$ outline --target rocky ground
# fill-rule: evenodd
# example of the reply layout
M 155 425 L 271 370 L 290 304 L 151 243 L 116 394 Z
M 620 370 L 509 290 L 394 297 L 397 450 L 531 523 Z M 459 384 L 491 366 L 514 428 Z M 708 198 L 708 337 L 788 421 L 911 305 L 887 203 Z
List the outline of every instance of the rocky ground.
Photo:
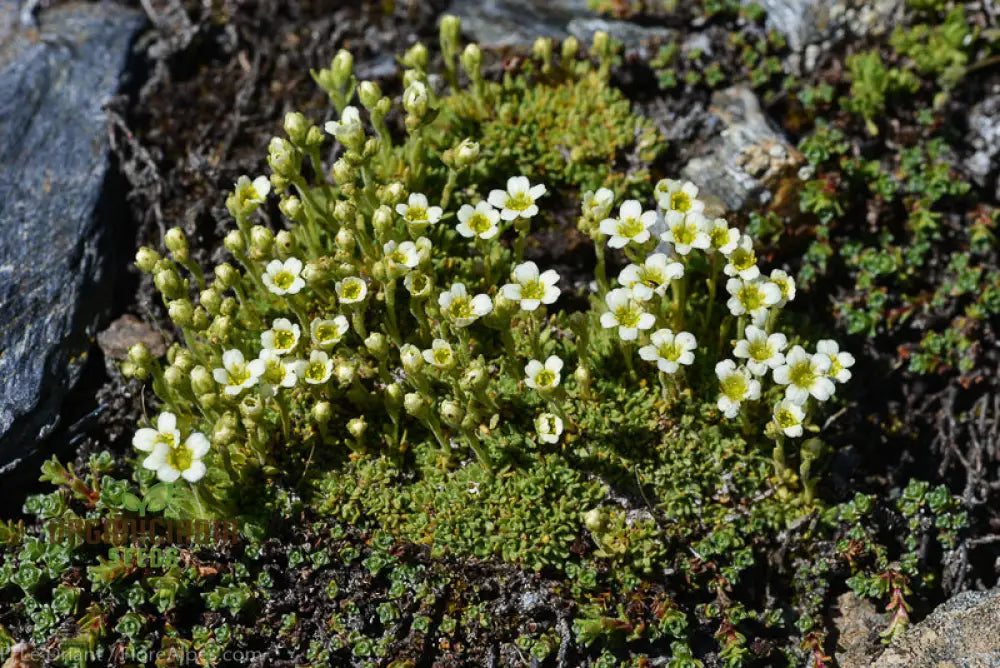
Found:
M 671 38 L 702 45 L 734 71 L 739 67 L 712 21 L 663 20 L 652 13 L 619 18 L 591 11 L 584 0 L 529 0 L 401 2 L 389 13 L 376 3 L 268 0 L 214 3 L 144 0 L 140 3 L 24 3 L 0 7 L 0 434 L 0 479 L 6 487 L 0 518 L 18 518 L 25 495 L 35 490 L 39 462 L 54 455 L 79 462 L 102 448 L 124 453 L 150 393 L 122 378 L 114 364 L 137 339 L 155 349 L 173 336 L 149 280 L 129 266 L 135 247 L 158 244 L 165 229 L 180 224 L 195 248 L 216 248 L 228 222 L 222 194 L 241 174 L 264 172 L 262 148 L 279 129 L 284 113 L 297 108 L 321 122 L 332 112 L 307 74 L 345 46 L 354 52 L 358 77 L 389 81 L 399 69 L 393 55 L 419 39 L 433 43 L 438 15 L 447 10 L 460 15 L 467 35 L 493 50 L 497 64 L 541 35 L 585 38 L 602 29 L 624 43 L 624 58 L 615 80 L 655 123 L 671 144 L 657 170 L 700 182 L 731 211 L 747 206 L 778 211 L 787 206 L 785 184 L 807 164 L 799 147 L 793 102 L 738 81 L 715 92 L 698 88 L 676 96 L 659 91 L 647 62 Z M 1000 567 L 1000 439 L 995 331 L 981 332 L 979 373 L 925 376 L 902 369 L 896 355 L 912 338 L 905 334 L 853 337 L 866 359 L 849 413 L 833 426 L 845 446 L 833 463 L 831 498 L 853 488 L 890 496 L 913 474 L 948 484 L 968 502 L 973 521 L 927 608 L 954 595 L 883 653 L 874 629 L 886 621 L 880 609 L 841 597 L 837 661 L 846 666 L 1000 665 L 1000 639 L 985 629 L 1000 627 L 1000 593 L 996 589 Z M 901 19 L 903 0 L 766 0 L 767 27 L 780 31 L 788 44 L 782 55 L 786 69 L 817 83 L 840 77 L 846 52 L 879 39 Z M 950 164 L 975 184 L 975 196 L 995 206 L 1000 195 L 1000 79 L 995 68 L 986 70 L 955 93 L 946 113 L 956 126 Z M 564 630 L 567 615 L 553 583 L 486 564 L 433 564 L 424 551 L 414 549 L 412 562 L 459 572 L 483 591 L 453 595 L 488 602 L 495 616 L 512 615 L 507 636 L 536 621 Z M 498 655 L 499 638 L 483 638 L 452 653 L 423 648 L 424 665 L 514 665 L 525 658 Z M 262 613 L 270 623 L 329 583 L 306 581 L 291 585 L 289 600 Z M 853 289 L 834 275 L 812 293 L 822 298 Z M 373 584 L 350 572 L 337 579 L 362 595 Z M 975 15 L 995 30 L 999 12 L 986 0 Z M 582 660 L 566 640 L 558 658 L 561 666 Z

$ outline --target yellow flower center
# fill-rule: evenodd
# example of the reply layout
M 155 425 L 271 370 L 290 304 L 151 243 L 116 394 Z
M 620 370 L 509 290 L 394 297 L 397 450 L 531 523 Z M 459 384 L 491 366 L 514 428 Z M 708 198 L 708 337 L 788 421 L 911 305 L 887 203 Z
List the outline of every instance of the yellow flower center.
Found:
M 692 224 L 682 222 L 674 227 L 673 231 L 673 235 L 676 242 L 681 245 L 690 245 L 695 241 L 697 234 L 697 228 Z
M 766 339 L 756 339 L 749 342 L 748 351 L 750 358 L 762 362 L 768 360 L 773 356 L 774 352 Z
M 765 297 L 763 292 L 757 285 L 751 284 L 747 284 L 742 287 L 739 292 L 737 298 L 747 311 L 752 311 L 765 307 L 764 301 Z
M 438 348 L 433 351 L 433 357 L 437 365 L 442 366 L 449 364 L 452 358 L 452 351 L 447 348 Z
M 536 374 L 535 381 L 536 385 L 541 388 L 550 387 L 554 384 L 556 377 L 555 373 L 548 369 L 543 369 Z
M 660 357 L 668 361 L 676 362 L 684 351 L 674 340 L 663 344 L 658 349 L 658 353 Z
M 336 342 L 339 338 L 339 333 L 336 327 L 330 324 L 324 324 L 317 327 L 316 334 L 317 339 L 322 343 Z
M 412 293 L 416 295 L 422 295 L 429 287 L 429 280 L 427 276 L 423 274 L 419 274 L 415 275 L 412 275 L 411 286 Z
M 772 282 L 776 284 L 780 288 L 782 299 L 787 299 L 790 293 L 790 284 L 788 280 L 782 279 L 775 279 L 771 278 Z
M 154 444 L 164 444 L 172 448 L 176 446 L 176 440 L 174 435 L 170 433 L 159 432 L 154 440 Z
M 727 398 L 734 402 L 740 402 L 748 393 L 748 383 L 746 377 L 740 373 L 732 373 L 720 382 L 722 392 Z
M 178 471 L 183 472 L 189 469 L 193 463 L 194 458 L 190 450 L 186 447 L 178 447 L 172 449 L 168 452 L 166 461 L 172 468 Z
M 283 290 L 288 290 L 294 282 L 295 276 L 292 272 L 285 270 L 281 270 L 274 275 L 273 280 L 273 284 L 277 287 Z
M 312 361 L 307 367 L 305 375 L 307 379 L 317 382 L 322 382 L 326 376 L 326 366 L 323 362 L 317 361 Z
M 731 264 L 739 271 L 743 271 L 752 268 L 756 263 L 756 259 L 755 252 L 751 249 L 747 249 L 739 247 L 733 251 L 730 257 Z
M 350 281 L 343 284 L 342 297 L 345 299 L 353 301 L 359 299 L 361 294 L 361 286 L 359 282 L 355 281 Z
M 828 372 L 828 376 L 834 377 L 841 372 L 844 368 L 835 355 L 828 355 L 831 361 L 831 365 Z
M 691 200 L 687 193 L 681 191 L 672 192 L 670 199 L 670 206 L 672 210 L 676 210 L 685 213 L 691 208 Z
M 250 379 L 251 375 L 249 370 L 245 364 L 235 365 L 232 369 L 227 370 L 229 381 L 229 385 L 234 386 L 241 386 Z
M 791 384 L 798 387 L 807 389 L 811 387 L 817 377 L 809 360 L 803 360 L 792 365 L 789 371 L 789 379 Z
M 449 315 L 454 319 L 463 319 L 473 317 L 472 307 L 469 299 L 465 297 L 458 297 L 452 301 L 447 310 Z
M 283 329 L 279 329 L 274 331 L 274 344 L 276 349 L 281 350 L 289 350 L 296 344 L 294 334 L 291 330 Z
M 427 209 L 419 206 L 410 206 L 407 210 L 406 218 L 410 221 L 428 221 Z
M 619 234 L 627 238 L 633 238 L 640 234 L 645 228 L 639 219 L 630 217 L 620 220 L 618 228 Z
M 729 239 L 728 228 L 724 226 L 713 227 L 710 233 L 710 243 L 715 248 L 721 248 L 729 243 Z
M 642 313 L 631 305 L 627 305 L 618 308 L 615 312 L 615 315 L 619 325 L 628 328 L 637 328 L 641 314 Z
M 506 208 L 517 211 L 524 211 L 534 204 L 530 196 L 525 192 L 519 192 L 508 196 Z
M 521 285 L 521 295 L 522 299 L 528 299 L 541 300 L 545 295 L 545 285 L 538 279 L 533 279 Z
M 789 408 L 779 408 L 775 414 L 775 422 L 783 429 L 790 428 L 798 425 L 799 421 Z
M 467 226 L 476 234 L 481 234 L 490 230 L 492 226 L 492 223 L 488 217 L 481 213 L 477 212 L 471 216 L 467 222 Z

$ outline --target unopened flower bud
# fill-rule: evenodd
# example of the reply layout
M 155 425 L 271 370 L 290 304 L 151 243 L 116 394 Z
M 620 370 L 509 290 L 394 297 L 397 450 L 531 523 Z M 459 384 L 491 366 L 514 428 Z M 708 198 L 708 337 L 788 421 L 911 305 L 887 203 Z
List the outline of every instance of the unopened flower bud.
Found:
M 212 315 L 217 315 L 219 314 L 223 297 L 219 291 L 214 286 L 200 292 L 199 303 Z
M 425 45 L 418 42 L 408 49 L 402 58 L 402 62 L 405 67 L 425 71 L 427 70 L 428 58 L 428 51 Z
M 584 514 L 584 518 L 583 519 L 585 527 L 593 533 L 601 533 L 606 526 L 606 519 L 599 508 L 594 508 Z
M 168 307 L 168 314 L 170 318 L 174 323 L 183 328 L 188 327 L 192 324 L 193 312 L 193 306 L 189 300 L 185 299 L 177 299 L 169 302 Z
M 309 129 L 306 135 L 305 142 L 306 146 L 313 147 L 321 145 L 325 140 L 325 134 L 322 129 L 315 125 L 312 125 Z
M 408 195 L 405 186 L 399 182 L 392 182 L 377 190 L 377 194 L 380 204 L 386 205 L 392 207 L 403 200 Z
M 412 344 L 405 344 L 399 348 L 400 358 L 405 371 L 409 374 L 413 375 L 419 373 L 423 366 L 425 361 L 420 350 Z
M 442 17 L 440 25 L 440 39 L 443 50 L 456 50 L 459 39 L 461 30 L 461 20 L 455 15 L 446 14 Z
M 251 229 L 250 240 L 252 250 L 260 256 L 271 255 L 274 239 L 274 233 L 268 228 L 260 225 L 256 225 Z
M 169 268 L 158 272 L 154 278 L 154 282 L 159 292 L 167 299 L 176 299 L 185 295 L 186 291 L 186 286 L 175 269 Z
M 449 426 L 453 428 L 459 427 L 465 415 L 465 411 L 457 402 L 450 400 L 446 400 L 441 403 L 439 412 L 442 420 Z
M 191 322 L 191 327 L 196 331 L 203 331 L 209 327 L 211 320 L 208 313 L 201 305 L 194 307 L 194 310 Z
M 238 425 L 235 415 L 231 413 L 224 413 L 216 422 L 213 428 L 212 435 L 212 439 L 213 443 L 220 446 L 227 445 L 235 441 L 238 435 Z
M 188 246 L 186 238 L 182 230 L 178 226 L 168 230 L 164 238 L 165 245 L 170 251 L 175 260 L 180 261 L 186 260 L 188 256 Z
M 429 97 L 427 89 L 424 83 L 420 81 L 415 81 L 406 88 L 403 97 L 403 105 L 407 112 L 418 119 L 422 118 L 427 114 L 429 107 Z
M 216 385 L 211 373 L 206 367 L 199 365 L 193 368 L 190 373 L 191 383 L 192 390 L 198 395 L 210 394 L 216 390 Z
M 367 423 L 363 416 L 349 420 L 347 424 L 347 430 L 355 439 L 361 439 L 367 429 Z
M 275 174 L 290 179 L 294 177 L 298 174 L 300 165 L 300 156 L 293 144 L 282 138 L 278 137 L 273 137 L 269 144 L 269 149 L 268 162 Z
M 246 249 L 246 244 L 242 232 L 239 230 L 232 230 L 224 237 L 224 244 L 227 250 L 234 255 L 242 255 Z
M 370 111 L 374 108 L 383 95 L 377 83 L 370 81 L 362 81 L 358 87 L 358 97 L 364 107 Z
M 456 166 L 463 168 L 473 165 L 480 158 L 480 145 L 470 139 L 465 138 L 458 146 L 455 152 L 455 158 Z
M 485 367 L 481 360 L 476 359 L 465 369 L 459 382 L 463 390 L 468 391 L 477 391 L 483 388 L 487 383 L 489 378 Z
M 334 162 L 331 169 L 335 182 L 339 185 L 343 185 L 351 183 L 355 180 L 357 174 L 356 170 L 343 156 Z
M 238 310 L 239 304 L 236 298 L 230 296 L 223 299 L 220 305 L 220 315 L 225 316 L 234 316 Z
M 385 387 L 384 392 L 385 400 L 388 407 L 392 410 L 398 410 L 402 405 L 404 393 L 402 386 L 398 383 L 391 383 Z
M 287 112 L 284 118 L 284 130 L 293 143 L 303 145 L 305 141 L 309 126 L 308 122 L 302 114 L 298 112 Z
M 351 253 L 355 249 L 356 241 L 354 233 L 347 229 L 341 228 L 337 233 L 335 237 L 335 241 L 338 247 L 347 253 Z
M 239 272 L 233 266 L 228 263 L 223 263 L 215 267 L 214 273 L 217 281 L 224 290 L 230 288 L 240 279 Z
M 532 46 L 532 55 L 546 66 L 550 64 L 553 50 L 553 42 L 551 38 L 545 37 L 538 37 Z
M 222 315 L 214 318 L 209 328 L 209 333 L 211 337 L 220 341 L 228 340 L 233 328 L 233 321 L 232 316 Z
M 468 75 L 471 79 L 475 79 L 479 78 L 482 59 L 482 54 L 481 49 L 476 43 L 470 43 L 465 48 L 460 58 L 461 64 Z
M 372 332 L 364 341 L 366 347 L 373 356 L 381 360 L 386 358 L 388 354 L 388 344 L 385 335 L 379 332 Z
M 154 360 L 152 355 L 147 347 L 143 343 L 139 342 L 132 345 L 128 350 L 127 356 L 129 361 L 135 365 L 144 367 L 152 364 Z
M 333 409 L 331 404 L 326 401 L 320 401 L 313 406 L 312 413 L 313 418 L 318 424 L 322 425 L 326 424 L 333 418 Z
M 170 387 L 176 389 L 181 388 L 186 378 L 186 374 L 175 366 L 169 366 L 164 369 L 163 376 L 165 383 Z
M 194 355 L 187 349 L 178 345 L 175 350 L 171 363 L 174 366 L 178 367 L 186 373 L 190 372 L 193 368 L 195 364 Z
M 333 214 L 335 219 L 340 223 L 345 224 L 349 222 L 353 222 L 357 209 L 353 202 L 349 200 L 338 200 L 334 206 Z
M 246 394 L 241 401 L 239 405 L 240 412 L 247 424 L 253 424 L 263 415 L 264 409 L 264 404 L 258 396 L 253 394 Z
M 563 41 L 561 49 L 561 54 L 564 61 L 567 61 L 576 57 L 579 49 L 579 42 L 574 36 L 570 36 Z
M 334 365 L 334 374 L 341 386 L 346 386 L 352 383 L 355 379 L 357 370 L 356 366 L 353 362 L 346 360 L 342 360 Z
M 156 263 L 162 258 L 157 252 L 151 248 L 143 246 L 137 252 L 135 258 L 135 264 L 143 273 L 153 273 Z
M 388 114 L 391 109 L 391 100 L 387 97 L 383 96 L 377 103 L 373 112 L 373 115 L 377 115 L 383 117 Z
M 430 405 L 430 401 L 418 393 L 407 393 L 404 397 L 403 404 L 405 409 L 409 414 L 419 418 L 426 416 Z
M 296 254 L 297 247 L 293 235 L 287 230 L 281 230 L 274 236 L 274 245 L 280 259 L 285 259 Z
M 610 38 L 607 32 L 598 30 L 594 33 L 592 39 L 592 53 L 602 59 L 610 55 Z
M 292 195 L 281 199 L 278 206 L 283 215 L 294 221 L 299 221 L 299 216 L 303 213 L 301 200 L 297 197 Z
M 578 384 L 585 389 L 589 388 L 591 383 L 591 374 L 588 368 L 580 363 L 574 371 L 574 376 Z
M 353 57 L 351 53 L 345 49 L 341 49 L 332 60 L 330 68 L 332 75 L 334 85 L 338 88 L 344 88 L 348 83 L 352 75 L 353 65 Z

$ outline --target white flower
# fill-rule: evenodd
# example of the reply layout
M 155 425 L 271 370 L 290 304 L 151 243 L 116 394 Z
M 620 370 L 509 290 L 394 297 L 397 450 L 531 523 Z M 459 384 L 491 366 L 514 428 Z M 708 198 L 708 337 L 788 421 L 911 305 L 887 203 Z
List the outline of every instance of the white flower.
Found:
M 525 371 L 526 377 L 525 382 L 528 387 L 541 391 L 547 391 L 556 388 L 560 383 L 560 373 L 563 367 L 563 362 L 557 355 L 550 355 L 544 363 L 533 359 L 529 361 L 525 367 Z
M 489 297 L 483 293 L 470 298 L 463 283 L 455 283 L 448 291 L 442 292 L 439 296 L 438 302 L 442 312 L 458 327 L 464 327 L 470 324 L 478 318 L 487 314 L 492 310 L 492 303 Z
M 710 239 L 706 227 L 705 219 L 700 213 L 694 212 L 687 214 L 672 209 L 665 214 L 665 221 L 668 229 L 661 235 L 661 239 L 672 244 L 676 252 L 681 255 L 687 255 L 693 248 L 708 249 L 710 245 Z
M 787 386 L 786 391 L 786 398 L 793 402 L 801 405 L 805 403 L 811 395 L 820 401 L 824 401 L 832 396 L 835 390 L 834 384 L 826 375 L 831 365 L 830 357 L 824 354 L 810 355 L 801 346 L 795 345 L 786 356 L 785 364 L 774 370 L 774 379 L 776 383 Z
M 654 186 L 654 194 L 660 207 L 664 212 L 675 211 L 685 215 L 690 212 L 701 213 L 704 209 L 704 203 L 696 198 L 700 189 L 692 183 L 669 179 L 663 179 Z
M 152 452 L 142 461 L 142 466 L 147 469 L 156 471 L 157 478 L 161 481 L 171 483 L 182 477 L 187 481 L 193 483 L 203 478 L 206 472 L 206 466 L 201 460 L 211 447 L 207 438 L 201 432 L 192 432 L 183 443 L 172 447 L 164 443 L 158 443 Z
M 424 194 L 418 193 L 411 193 L 406 204 L 400 202 L 396 206 L 396 212 L 405 219 L 407 223 L 411 223 L 421 225 L 433 224 L 438 222 L 443 214 L 442 208 L 438 206 L 430 206 L 427 198 Z
M 503 295 L 506 299 L 520 303 L 520 308 L 526 311 L 535 311 L 540 304 L 553 304 L 557 299 L 561 291 L 555 284 L 559 281 L 559 274 L 553 270 L 547 270 L 540 274 L 537 266 L 532 260 L 516 266 L 512 273 L 515 283 L 505 284 L 501 289 Z
M 237 201 L 241 206 L 245 210 L 251 211 L 264 202 L 270 191 L 271 185 L 267 176 L 258 176 L 252 181 L 245 175 L 239 177 L 235 185 L 235 196 Z
M 427 262 L 430 258 L 431 252 L 433 245 L 431 241 L 425 236 L 421 236 L 414 242 L 418 255 L 420 264 Z
M 180 441 L 180 432 L 177 428 L 176 416 L 170 412 L 163 412 L 157 417 L 156 428 L 140 428 L 135 434 L 132 440 L 133 446 L 141 452 L 151 452 L 160 442 L 174 448 Z
M 606 218 L 599 225 L 600 232 L 611 237 L 608 241 L 608 246 L 612 248 L 622 248 L 630 242 L 641 244 L 649 240 L 650 236 L 649 228 L 657 221 L 657 215 L 655 211 L 647 211 L 643 212 L 641 204 L 638 200 L 627 200 L 621 205 L 618 219 Z
M 328 381 L 332 374 L 333 370 L 333 361 L 326 352 L 314 350 L 310 354 L 309 359 L 302 370 L 302 376 L 306 383 L 314 385 L 322 384 Z
M 527 177 L 521 176 L 508 178 L 506 191 L 497 189 L 492 190 L 488 197 L 488 202 L 499 210 L 502 220 L 509 221 L 519 218 L 529 219 L 538 213 L 538 208 L 535 202 L 546 193 L 546 187 L 540 183 L 532 187 Z
M 303 266 L 301 261 L 293 256 L 283 261 L 276 259 L 269 262 L 262 277 L 263 282 L 270 292 L 277 295 L 296 294 L 305 286 L 305 280 L 300 276 Z
M 694 359 L 694 351 L 697 346 L 695 338 L 690 332 L 680 332 L 675 335 L 671 329 L 661 329 L 654 332 L 651 336 L 651 344 L 640 348 L 638 352 L 643 360 L 656 363 L 659 370 L 665 373 L 675 373 L 681 365 L 690 365 Z
M 282 355 L 291 352 L 296 346 L 300 337 L 300 327 L 286 318 L 273 319 L 271 328 L 261 333 L 260 340 L 263 348 L 272 351 L 278 355 Z
M 276 387 L 290 388 L 295 386 L 299 376 L 304 371 L 305 363 L 299 360 L 284 358 L 274 350 L 265 348 L 260 353 L 257 359 L 252 361 L 248 365 L 252 372 L 260 378 L 261 391 L 264 396 L 272 396 Z
M 730 312 L 736 317 L 748 312 L 755 320 L 761 317 L 760 313 L 765 313 L 766 309 L 778 303 L 781 295 L 780 288 L 770 281 L 752 280 L 745 280 L 738 278 L 730 278 L 726 284 L 727 291 L 731 296 L 727 303 Z
M 432 341 L 432 348 L 423 351 L 422 356 L 425 361 L 435 367 L 443 369 L 451 368 L 455 363 L 455 359 L 452 347 L 447 341 L 437 338 Z
M 458 224 L 455 229 L 460 235 L 466 238 L 476 237 L 487 240 L 496 236 L 499 231 L 498 223 L 500 219 L 500 213 L 486 201 L 479 201 L 474 207 L 468 204 L 462 205 L 457 214 Z
M 359 111 L 355 106 L 346 106 L 343 110 L 340 121 L 329 121 L 325 124 L 324 129 L 344 145 L 348 145 L 356 143 L 359 138 L 363 136 L 363 129 Z
M 816 344 L 817 355 L 825 355 L 829 357 L 830 361 L 830 367 L 826 375 L 840 383 L 844 383 L 851 379 L 852 373 L 849 369 L 856 362 L 854 357 L 850 352 L 840 352 L 838 342 L 827 339 L 821 340 Z
M 535 420 L 535 426 L 538 438 L 541 442 L 553 444 L 558 442 L 560 436 L 563 431 L 563 420 L 553 413 L 541 413 Z
M 601 188 L 596 191 L 588 191 L 583 195 L 582 202 L 582 209 L 583 215 L 593 220 L 602 220 L 608 217 L 614 202 L 614 193 L 609 189 L 605 188 Z
M 756 257 L 751 236 L 743 234 L 740 238 L 738 245 L 728 254 L 729 261 L 724 268 L 724 272 L 727 276 L 738 277 L 746 281 L 754 280 L 760 276 L 760 271 L 756 264 Z
M 390 240 L 384 244 L 383 249 L 384 256 L 388 261 L 390 271 L 400 272 L 401 273 L 413 268 L 419 264 L 420 260 L 419 252 L 415 243 L 411 241 L 407 241 L 397 244 L 396 241 Z
M 367 285 L 361 278 L 351 276 L 335 283 L 335 291 L 339 301 L 343 304 L 351 304 L 360 302 L 364 300 L 367 294 Z
M 427 274 L 419 271 L 410 271 L 404 279 L 404 285 L 412 297 L 421 298 L 429 296 L 433 286 L 433 282 Z
M 665 253 L 654 253 L 648 257 L 642 265 L 629 264 L 620 273 L 618 279 L 621 285 L 631 290 L 634 298 L 642 301 L 646 301 L 652 298 L 653 294 L 663 295 L 673 279 L 681 278 L 684 273 L 684 267 L 682 263 L 670 261 Z
M 633 298 L 630 290 L 626 288 L 618 288 L 608 292 L 605 298 L 609 311 L 602 314 L 600 320 L 602 327 L 607 328 L 617 327 L 620 338 L 624 341 L 631 341 L 637 339 L 639 330 L 650 329 L 655 323 L 655 316 L 644 311 L 641 304 Z
M 767 334 L 764 330 L 754 325 L 746 326 L 743 339 L 736 342 L 733 353 L 735 357 L 745 359 L 748 368 L 754 375 L 762 376 L 770 369 L 774 369 L 784 363 L 784 350 L 787 346 L 787 340 L 784 334 L 778 333 Z
M 319 347 L 323 349 L 329 349 L 338 344 L 349 328 L 349 323 L 346 317 L 342 315 L 338 315 L 332 319 L 324 319 L 316 318 L 310 324 L 310 329 L 313 342 Z
M 793 300 L 796 294 L 796 288 L 794 279 L 786 272 L 781 270 L 776 269 L 771 272 L 769 279 L 780 288 L 782 295 L 781 299 L 776 306 L 781 307 Z
M 728 256 L 736 249 L 741 236 L 738 229 L 729 227 L 727 221 L 722 218 L 716 218 L 707 222 L 705 227 L 709 237 L 710 244 L 708 250 L 711 252 L 717 251 L 722 253 L 723 255 Z
M 224 352 L 222 358 L 223 368 L 214 368 L 213 377 L 216 382 L 224 386 L 225 395 L 234 396 L 239 394 L 245 389 L 251 387 L 258 382 L 259 374 L 255 374 L 253 369 L 247 364 L 243 355 L 239 350 L 233 349 Z
M 803 422 L 805 418 L 805 412 L 801 406 L 787 399 L 784 399 L 774 406 L 773 413 L 773 419 L 776 426 L 782 431 L 785 436 L 792 437 L 800 437 L 803 433 Z
M 721 393 L 717 401 L 717 405 L 727 418 L 733 418 L 738 414 L 742 401 L 759 399 L 760 393 L 760 382 L 752 377 L 748 369 L 742 366 L 737 367 L 735 361 L 727 359 L 719 362 L 715 368 L 716 374 L 720 382 Z

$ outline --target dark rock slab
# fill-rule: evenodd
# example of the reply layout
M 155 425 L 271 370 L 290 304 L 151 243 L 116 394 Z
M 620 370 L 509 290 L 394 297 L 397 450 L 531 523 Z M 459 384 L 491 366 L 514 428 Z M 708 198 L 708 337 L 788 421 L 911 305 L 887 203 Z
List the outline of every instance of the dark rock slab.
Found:
M 108 134 L 103 105 L 121 88 L 132 41 L 144 22 L 142 15 L 110 3 L 65 5 L 41 14 L 37 30 L 10 19 L 18 3 L 4 2 L 0 7 L 5 29 L 0 36 L 0 472 L 8 471 L 29 454 L 56 425 L 63 397 L 80 376 L 100 320 L 105 318 L 112 301 L 111 268 L 125 267 L 128 257 L 111 257 L 116 241 L 112 222 L 124 208 L 103 197 L 109 167 Z
M 529 46 L 540 36 L 564 39 L 569 36 L 568 23 L 575 18 L 597 16 L 587 8 L 587 0 L 551 0 L 547 2 L 537 2 L 533 0 L 453 0 L 448 11 L 462 18 L 463 29 L 469 36 L 486 46 L 496 47 L 513 46 Z

